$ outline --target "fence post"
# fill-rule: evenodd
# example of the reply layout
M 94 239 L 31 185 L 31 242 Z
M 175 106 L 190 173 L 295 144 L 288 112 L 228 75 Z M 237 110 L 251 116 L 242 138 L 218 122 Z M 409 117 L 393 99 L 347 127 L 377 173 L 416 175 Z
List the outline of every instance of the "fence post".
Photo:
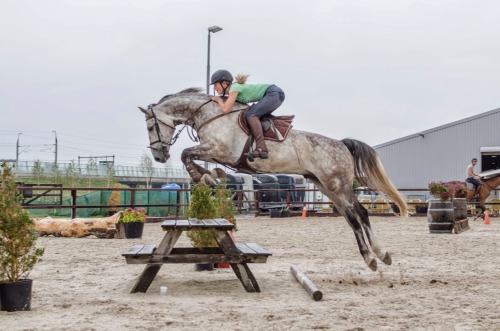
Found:
M 130 207 L 133 209 L 135 209 L 135 189 L 131 188 L 133 189 L 130 189 L 131 196 L 130 201 Z
M 180 214 L 180 198 L 181 192 L 182 191 L 178 190 L 176 196 L 176 219 L 178 219 Z
M 71 210 L 71 219 L 77 218 L 76 217 L 76 206 L 77 198 L 76 191 L 77 190 L 73 189 L 71 191 L 71 202 L 72 207 Z

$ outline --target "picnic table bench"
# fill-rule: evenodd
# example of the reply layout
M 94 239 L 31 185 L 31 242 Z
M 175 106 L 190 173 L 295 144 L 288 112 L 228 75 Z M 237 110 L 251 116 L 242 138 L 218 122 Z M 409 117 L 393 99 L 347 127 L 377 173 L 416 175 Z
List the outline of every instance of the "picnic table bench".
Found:
M 272 254 L 255 243 L 235 243 L 230 233 L 235 225 L 224 219 L 216 219 L 204 220 L 191 219 L 187 220 L 166 220 L 160 225 L 166 234 L 158 245 L 134 245 L 122 254 L 126 260 L 127 264 L 147 264 L 144 270 L 137 280 L 130 293 L 146 292 L 163 264 L 172 263 L 215 263 L 224 262 L 229 263 L 232 269 L 244 287 L 247 292 L 261 292 L 258 284 L 247 264 L 252 263 L 265 263 Z M 174 247 L 183 231 L 197 231 L 199 230 L 211 230 L 219 247 Z

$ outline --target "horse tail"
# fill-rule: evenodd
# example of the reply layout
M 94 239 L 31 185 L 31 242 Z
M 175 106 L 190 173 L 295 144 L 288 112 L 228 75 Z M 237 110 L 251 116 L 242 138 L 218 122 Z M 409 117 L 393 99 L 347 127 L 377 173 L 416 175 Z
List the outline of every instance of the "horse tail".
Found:
M 408 217 L 408 206 L 388 177 L 384 167 L 376 151 L 371 147 L 365 143 L 354 139 L 343 139 L 342 142 L 347 148 L 352 155 L 354 160 L 355 175 L 358 180 L 364 185 L 375 190 L 380 193 L 384 193 L 396 203 L 400 210 L 401 215 L 404 217 Z

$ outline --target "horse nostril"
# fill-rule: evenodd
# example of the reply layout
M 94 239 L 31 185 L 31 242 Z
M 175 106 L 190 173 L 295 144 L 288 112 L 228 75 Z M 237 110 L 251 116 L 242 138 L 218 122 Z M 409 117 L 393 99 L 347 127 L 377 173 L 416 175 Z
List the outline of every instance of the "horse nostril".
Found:
M 159 157 L 155 157 L 155 160 L 156 162 L 160 162 L 160 158 Z

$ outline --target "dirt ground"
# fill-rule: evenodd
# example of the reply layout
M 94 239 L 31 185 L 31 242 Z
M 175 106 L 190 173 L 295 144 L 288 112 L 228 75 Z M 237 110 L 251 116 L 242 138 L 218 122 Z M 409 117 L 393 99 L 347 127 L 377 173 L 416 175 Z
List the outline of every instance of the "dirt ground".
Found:
M 127 265 L 121 253 L 134 244 L 158 244 L 164 235 L 159 223 L 147 223 L 142 239 L 114 239 L 41 237 L 37 244 L 46 249 L 43 261 L 37 264 L 30 276 L 34 279 L 32 310 L 28 312 L 0 313 L 1 330 L 378 330 L 500 330 L 500 218 L 491 218 L 491 226 L 469 219 L 471 229 L 459 234 L 430 234 L 426 218 L 371 217 L 372 225 L 381 245 L 392 253 L 393 263 L 390 267 L 379 262 L 376 273 L 368 269 L 360 255 L 351 229 L 343 218 L 337 217 L 303 219 L 299 217 L 279 219 L 259 218 L 239 218 L 236 240 L 242 242 L 255 242 L 274 253 L 266 263 L 249 265 L 261 288 L 261 293 L 246 293 L 231 269 L 195 272 L 192 264 L 163 265 L 147 293 L 129 294 L 130 290 L 145 265 Z M 323 293 L 323 300 L 314 302 L 290 272 L 290 265 L 297 265 Z M 189 246 L 188 239 L 182 236 L 178 246 Z M 160 295 L 160 286 L 168 286 L 167 295 Z

